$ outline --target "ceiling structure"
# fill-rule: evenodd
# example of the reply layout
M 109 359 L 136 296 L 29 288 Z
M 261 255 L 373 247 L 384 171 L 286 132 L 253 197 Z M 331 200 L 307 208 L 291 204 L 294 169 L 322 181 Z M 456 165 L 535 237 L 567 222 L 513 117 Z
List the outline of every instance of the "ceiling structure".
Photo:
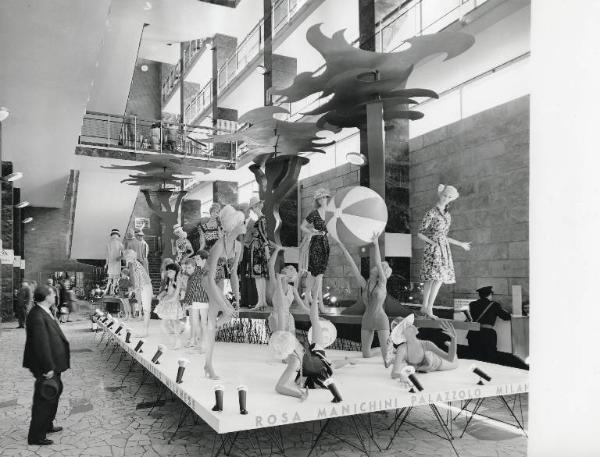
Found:
M 16 170 L 23 171 L 24 177 L 19 183 L 23 197 L 36 206 L 59 207 L 63 204 L 68 172 L 74 165 L 76 144 L 86 110 L 123 115 L 139 47 L 139 57 L 175 64 L 179 51 L 178 42 L 212 35 L 217 32 L 243 37 L 258 20 L 262 12 L 255 1 L 241 1 L 236 9 L 196 0 L 55 0 L 48 2 L 29 0 L 5 0 L 0 3 L 0 42 L 15 44 L 0 47 L 0 106 L 5 106 L 12 112 L 3 125 L 3 159 L 12 161 Z

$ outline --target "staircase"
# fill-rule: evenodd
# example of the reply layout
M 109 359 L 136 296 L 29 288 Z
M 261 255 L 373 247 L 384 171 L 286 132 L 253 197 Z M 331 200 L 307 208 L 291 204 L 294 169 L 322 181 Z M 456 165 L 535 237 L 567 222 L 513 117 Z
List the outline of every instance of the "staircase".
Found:
M 161 258 L 159 254 L 151 253 L 148 258 L 149 268 L 149 274 L 151 279 L 153 290 L 154 295 L 157 295 L 159 290 L 161 280 L 160 275 Z

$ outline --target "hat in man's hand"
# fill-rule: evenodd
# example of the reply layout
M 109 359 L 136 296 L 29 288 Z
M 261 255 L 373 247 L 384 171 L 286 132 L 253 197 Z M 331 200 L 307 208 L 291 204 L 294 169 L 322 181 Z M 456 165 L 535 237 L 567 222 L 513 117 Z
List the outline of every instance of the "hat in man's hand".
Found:
M 59 386 L 56 378 L 54 377 L 48 379 L 44 379 L 40 381 L 40 395 L 46 400 L 50 401 L 55 399 L 58 395 L 59 390 Z

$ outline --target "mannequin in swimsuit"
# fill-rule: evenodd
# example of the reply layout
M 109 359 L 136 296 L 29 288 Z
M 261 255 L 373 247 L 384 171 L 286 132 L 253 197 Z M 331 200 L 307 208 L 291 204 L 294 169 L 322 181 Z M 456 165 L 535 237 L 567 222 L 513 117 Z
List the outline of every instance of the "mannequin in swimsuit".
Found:
M 304 351 L 302 346 L 294 336 L 295 343 L 295 347 L 286 359 L 286 367 L 276 385 L 275 390 L 280 394 L 300 398 L 302 402 L 308 397 L 308 389 L 304 389 L 295 381 L 299 373 L 302 374 L 302 367 Z M 312 330 L 312 338 L 311 351 L 321 351 L 324 355 L 325 338 L 320 324 L 318 304 L 315 299 L 310 302 L 310 319 Z M 345 357 L 345 359 L 327 362 L 332 369 L 337 369 L 349 364 L 354 365 L 357 359 Z
M 387 262 L 382 262 L 378 242 L 379 234 L 373 233 L 372 241 L 374 248 L 374 254 L 375 266 L 371 269 L 369 278 L 365 280 L 360 273 L 360 271 L 346 248 L 339 240 L 333 237 L 334 241 L 339 245 L 363 293 L 363 302 L 365 303 L 366 309 L 362 319 L 361 334 L 361 339 L 362 353 L 364 358 L 374 357 L 378 351 L 371 349 L 375 331 L 376 332 L 380 343 L 380 351 L 385 364 L 387 349 L 386 344 L 390 335 L 389 324 L 389 320 L 383 308 L 385 300 L 387 296 L 387 281 L 390 276 L 392 271 Z
M 394 379 L 398 379 L 404 383 L 408 383 L 401 372 L 405 366 L 410 365 L 414 367 L 416 371 L 421 372 L 443 371 L 456 369 L 458 365 L 458 359 L 456 353 L 456 333 L 454 327 L 450 321 L 441 320 L 440 324 L 442 331 L 450 337 L 449 348 L 447 353 L 439 348 L 432 342 L 417 339 L 418 329 L 411 323 L 405 326 L 402 334 L 404 342 L 397 346 L 391 376 Z
M 242 244 L 236 239 L 246 231 L 244 214 L 236 210 L 230 205 L 226 205 L 220 212 L 220 217 L 225 234 L 213 246 L 209 254 L 203 273 L 202 285 L 208 296 L 209 304 L 207 335 L 207 344 L 206 359 L 204 368 L 206 376 L 212 379 L 218 379 L 213 366 L 213 355 L 215 343 L 216 329 L 230 321 L 237 310 L 237 306 L 232 306 L 225 296 L 222 288 L 218 286 L 216 278 L 219 263 L 229 270 L 232 289 L 237 305 L 240 299 L 238 274 L 238 265 L 242 252 Z
M 279 274 L 275 274 L 275 265 L 279 253 L 282 249 L 280 245 L 273 244 L 274 250 L 268 262 L 269 276 L 271 279 L 273 311 L 268 319 L 269 326 L 273 331 L 282 330 L 295 334 L 295 325 L 293 316 L 289 311 L 290 307 L 295 300 L 306 313 L 310 312 L 299 295 L 297 289 L 294 285 L 298 278 L 298 274 L 293 266 L 284 267 Z

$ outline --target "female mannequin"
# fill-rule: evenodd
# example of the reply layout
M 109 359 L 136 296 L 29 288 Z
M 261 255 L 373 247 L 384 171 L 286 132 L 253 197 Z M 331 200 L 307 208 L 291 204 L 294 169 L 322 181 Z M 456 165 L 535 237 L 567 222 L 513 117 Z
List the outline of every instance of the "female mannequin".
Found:
M 317 303 L 321 312 L 324 312 L 322 287 L 323 277 L 327 267 L 330 249 L 327 237 L 327 230 L 325 222 L 325 210 L 331 196 L 328 190 L 321 188 L 316 191 L 314 195 L 315 208 L 306 218 L 302 223 L 300 228 L 303 233 L 311 236 L 309 251 L 309 256 L 307 294 L 309 302 L 313 300 Z
M 190 242 L 187 238 L 187 233 L 185 232 L 180 224 L 177 224 L 173 227 L 174 233 L 177 237 L 174 247 L 173 253 L 176 257 L 175 258 L 175 262 L 181 265 L 182 262 L 193 254 L 193 250 L 192 246 Z
M 224 235 L 212 246 L 203 273 L 202 285 L 207 294 L 209 301 L 207 348 L 205 367 L 205 374 L 212 379 L 218 379 L 213 366 L 213 355 L 217 328 L 229 322 L 238 308 L 240 299 L 238 273 L 238 265 L 242 252 L 242 244 L 236 239 L 246 231 L 244 214 L 240 211 L 235 210 L 232 206 L 227 205 L 218 213 L 223 227 Z M 231 285 L 235 300 L 234 307 L 226 298 L 221 287 L 217 283 L 219 269 L 225 273 L 229 272 Z
M 412 314 L 400 321 L 394 326 L 390 340 L 396 348 L 391 375 L 392 379 L 399 379 L 404 382 L 408 381 L 402 377 L 402 369 L 409 365 L 414 367 L 417 372 L 427 372 L 451 370 L 457 368 L 458 364 L 458 359 L 456 353 L 457 344 L 456 341 L 456 332 L 451 322 L 443 320 L 440 323 L 442 331 L 450 337 L 449 348 L 448 352 L 441 350 L 432 341 L 421 340 L 417 339 L 418 329 L 413 325 L 414 321 L 414 316 Z
M 166 267 L 167 280 L 165 285 L 158 295 L 159 304 L 155 307 L 155 313 L 162 319 L 167 332 L 175 335 L 174 343 L 172 348 L 177 349 L 181 348 L 181 338 L 182 329 L 181 320 L 184 316 L 183 310 L 180 301 L 180 282 L 178 278 L 181 270 L 177 264 L 173 263 Z
M 292 266 L 287 266 L 283 268 L 279 274 L 275 274 L 275 264 L 277 260 L 278 253 L 282 250 L 281 246 L 273 244 L 274 250 L 268 264 L 271 281 L 273 310 L 268 319 L 269 326 L 272 331 L 286 331 L 295 335 L 295 324 L 294 319 L 289 310 L 294 300 L 299 304 L 302 310 L 308 313 L 310 312 L 299 295 L 295 283 L 298 278 L 297 270 Z
M 208 253 L 217 240 L 221 238 L 223 233 L 221 223 L 218 216 L 222 206 L 218 203 L 213 203 L 209 210 L 210 218 L 205 222 L 199 224 L 200 240 L 200 250 L 206 250 Z
M 435 206 L 424 215 L 417 237 L 425 242 L 421 272 L 421 279 L 424 283 L 423 301 L 421 313 L 433 319 L 438 319 L 433 313 L 433 306 L 441 285 L 455 283 L 455 275 L 450 246 L 452 244 L 462 247 L 465 251 L 469 251 L 471 243 L 458 241 L 447 237 L 451 223 L 451 216 L 448 209 L 448 204 L 460 197 L 456 187 L 439 184 L 438 189 L 438 200 Z
M 115 295 L 121 271 L 121 261 L 124 248 L 121 239 L 119 229 L 113 229 L 110 234 L 110 238 L 107 244 L 106 251 L 106 264 L 108 279 L 107 285 L 105 291 L 105 295 Z
M 269 242 L 266 232 L 266 219 L 262 212 L 263 202 L 256 197 L 252 197 L 249 204 L 249 210 L 255 214 L 256 220 L 251 229 L 250 235 L 251 239 L 248 249 L 249 257 L 247 260 L 246 273 L 247 277 L 254 278 L 258 297 L 258 301 L 253 310 L 265 309 L 267 305 L 266 296 L 266 286 L 269 275 L 267 263 L 269 258 Z
M 387 262 L 382 262 L 378 242 L 379 234 L 375 233 L 373 236 L 372 241 L 374 248 L 374 258 L 375 264 L 370 271 L 370 275 L 368 279 L 363 278 L 357 266 L 345 246 L 338 240 L 334 238 L 340 247 L 362 291 L 362 298 L 366 308 L 362 318 L 361 333 L 361 339 L 362 353 L 364 358 L 368 358 L 373 356 L 374 352 L 371 348 L 375 332 L 377 332 L 381 354 L 385 364 L 387 349 L 386 345 L 390 334 L 389 325 L 389 319 L 383 308 L 387 295 L 387 280 L 391 276 L 392 271 Z
M 140 337 L 147 337 L 148 333 L 153 293 L 151 281 L 148 273 L 142 264 L 137 259 L 137 253 L 132 250 L 126 250 L 123 255 L 129 271 L 130 275 L 131 286 L 134 291 L 136 299 L 140 306 L 141 311 L 143 311 L 144 328 L 144 332 Z

